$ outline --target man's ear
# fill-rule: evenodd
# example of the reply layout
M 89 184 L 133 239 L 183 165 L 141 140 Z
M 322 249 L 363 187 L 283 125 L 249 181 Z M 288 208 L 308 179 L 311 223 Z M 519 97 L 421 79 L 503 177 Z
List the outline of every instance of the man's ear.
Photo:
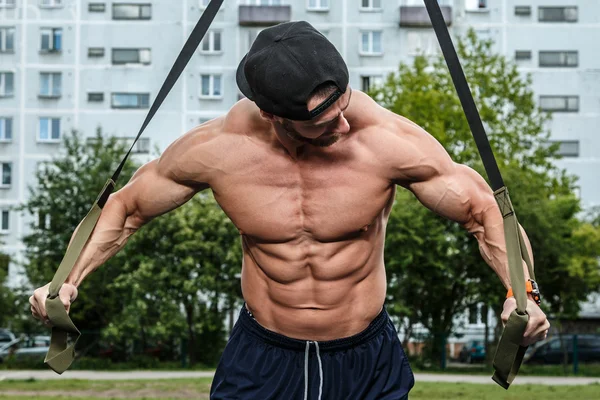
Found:
M 275 122 L 276 121 L 276 117 L 272 114 L 264 111 L 262 110 L 260 110 L 260 114 L 262 118 L 271 122 Z

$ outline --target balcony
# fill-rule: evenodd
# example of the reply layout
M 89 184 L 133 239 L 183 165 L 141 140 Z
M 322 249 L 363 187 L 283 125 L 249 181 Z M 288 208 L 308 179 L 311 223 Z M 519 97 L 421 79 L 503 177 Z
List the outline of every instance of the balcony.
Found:
M 432 25 L 427 10 L 425 6 L 400 6 L 400 27 L 431 27 Z M 440 5 L 441 11 L 447 26 L 450 26 L 452 22 L 452 7 L 448 5 Z
M 285 22 L 289 22 L 291 19 L 291 5 L 270 6 L 248 5 L 239 5 L 239 25 L 244 26 L 270 26 Z

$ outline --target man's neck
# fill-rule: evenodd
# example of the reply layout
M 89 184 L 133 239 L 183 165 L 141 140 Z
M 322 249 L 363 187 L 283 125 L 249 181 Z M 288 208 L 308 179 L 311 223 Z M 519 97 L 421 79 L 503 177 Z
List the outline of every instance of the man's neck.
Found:
M 297 160 L 304 150 L 305 144 L 289 137 L 286 131 L 282 126 L 278 124 L 274 124 L 274 133 L 276 137 L 276 141 L 281 145 L 294 160 Z

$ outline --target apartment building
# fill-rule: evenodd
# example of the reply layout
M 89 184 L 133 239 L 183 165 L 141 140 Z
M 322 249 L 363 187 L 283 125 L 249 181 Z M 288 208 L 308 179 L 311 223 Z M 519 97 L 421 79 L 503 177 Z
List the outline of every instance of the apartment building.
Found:
M 129 142 L 135 136 L 176 57 L 209 0 L 95 0 L 0 0 L 0 224 L 0 237 L 4 243 L 3 248 L 16 260 L 21 260 L 22 238 L 32 217 L 11 211 L 9 207 L 24 202 L 37 166 L 58 153 L 62 136 L 75 128 L 91 138 L 98 127 Z M 237 64 L 250 47 L 260 30 L 277 23 L 295 20 L 308 20 L 334 43 L 349 64 L 351 86 L 365 90 L 379 83 L 402 62 L 409 63 L 419 51 L 433 56 L 440 51 L 422 0 L 226 0 L 204 41 L 135 149 L 135 156 L 143 161 L 151 158 L 152 147 L 162 149 L 192 127 L 225 113 L 241 96 L 234 81 Z M 580 177 L 580 195 L 586 205 L 600 204 L 600 186 L 598 182 L 600 139 L 600 61 L 593 44 L 600 32 L 600 3 L 593 0 L 439 0 L 452 34 L 459 34 L 473 26 L 480 35 L 494 39 L 496 50 L 517 61 L 523 73 L 532 73 L 535 92 L 542 108 L 553 113 L 552 140 L 558 141 L 564 158 L 558 164 Z M 22 276 L 15 263 L 10 266 L 11 283 L 17 284 Z

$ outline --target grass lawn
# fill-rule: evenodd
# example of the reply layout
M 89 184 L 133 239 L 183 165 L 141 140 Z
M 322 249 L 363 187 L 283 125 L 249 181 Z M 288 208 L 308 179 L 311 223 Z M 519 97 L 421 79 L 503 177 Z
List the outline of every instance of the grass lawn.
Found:
M 569 365 L 565 367 L 561 365 L 532 365 L 526 364 L 522 365 L 517 376 L 568 376 L 591 377 L 600 377 L 600 364 L 596 363 L 594 364 L 580 364 L 578 374 L 574 375 L 573 366 Z M 448 367 L 444 370 L 437 368 L 419 369 L 416 365 L 412 368 L 414 372 L 433 373 L 465 374 L 472 375 L 487 375 L 491 376 L 493 373 L 493 368 L 484 364 L 464 365 L 458 366 L 454 365 Z
M 174 399 L 208 399 L 211 378 L 195 379 L 115 381 L 94 381 L 72 380 L 48 381 L 0 381 L 0 400 L 55 400 L 68 398 L 69 400 L 134 399 L 138 400 L 147 399 L 161 400 Z M 490 400 L 555 399 L 597 400 L 600 396 L 600 385 L 570 386 L 513 385 L 508 392 L 493 384 L 477 384 L 417 382 L 410 396 L 410 400 L 441 400 L 464 399 Z

